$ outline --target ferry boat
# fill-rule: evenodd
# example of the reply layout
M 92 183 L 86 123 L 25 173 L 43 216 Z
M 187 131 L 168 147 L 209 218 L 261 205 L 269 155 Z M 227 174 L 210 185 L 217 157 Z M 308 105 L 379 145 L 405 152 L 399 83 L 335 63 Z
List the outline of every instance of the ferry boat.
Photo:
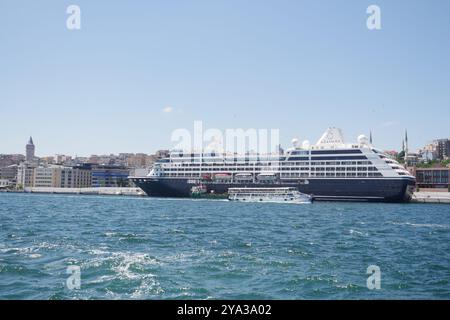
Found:
M 297 188 L 293 187 L 283 187 L 279 188 L 228 188 L 228 198 L 230 201 L 253 202 L 263 202 L 286 203 L 298 203 L 296 204 L 305 203 L 312 203 L 313 197 L 309 195 L 299 192 Z
M 242 154 L 206 152 L 185 152 L 178 150 L 171 151 L 168 157 L 157 161 L 148 176 L 129 178 L 148 195 L 158 197 L 190 197 L 192 187 L 200 184 L 205 186 L 209 193 L 226 194 L 229 188 L 264 188 L 295 187 L 301 193 L 312 194 L 316 200 L 368 201 L 389 202 L 409 202 L 415 189 L 415 178 L 403 166 L 380 150 L 373 147 L 364 135 L 359 136 L 357 142 L 352 144 L 345 143 L 340 128 L 328 128 L 316 144 L 311 146 L 306 140 L 300 147 L 297 139 L 293 139 L 293 147 L 275 154 Z
M 209 199 L 211 200 L 228 199 L 228 194 L 226 193 L 218 194 L 214 193 L 214 190 L 211 190 L 209 193 L 207 187 L 204 185 L 197 185 L 199 186 L 194 186 L 191 188 L 191 192 L 190 197 L 194 199 Z

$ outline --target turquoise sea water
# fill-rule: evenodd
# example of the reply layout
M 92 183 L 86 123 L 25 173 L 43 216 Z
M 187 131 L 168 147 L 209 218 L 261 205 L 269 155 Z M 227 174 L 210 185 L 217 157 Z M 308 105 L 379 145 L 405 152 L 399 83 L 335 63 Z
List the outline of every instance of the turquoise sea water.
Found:
M 450 205 L 421 204 L 315 203 L 311 205 L 242 203 L 208 200 L 188 200 L 116 197 L 18 194 L 0 194 L 0 299 L 302 299 L 450 299 Z M 368 265 L 378 265 L 381 271 L 381 289 L 371 291 L 366 287 Z M 67 268 L 73 264 L 81 269 L 81 286 L 79 290 L 71 290 L 66 286 Z

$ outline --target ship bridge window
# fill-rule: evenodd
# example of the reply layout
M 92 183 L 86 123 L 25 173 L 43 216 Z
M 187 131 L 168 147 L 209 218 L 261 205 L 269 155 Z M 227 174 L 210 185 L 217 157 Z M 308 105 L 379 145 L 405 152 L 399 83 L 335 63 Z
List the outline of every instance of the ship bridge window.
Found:
M 315 150 L 311 151 L 311 154 L 317 154 L 315 155 L 326 154 L 361 154 L 362 152 L 361 150 L 357 149 L 348 149 L 346 150 Z
M 309 153 L 309 151 L 293 151 L 289 154 L 292 155 L 308 155 Z
M 367 157 L 365 156 L 324 156 L 320 157 L 312 157 L 311 160 L 367 160 Z

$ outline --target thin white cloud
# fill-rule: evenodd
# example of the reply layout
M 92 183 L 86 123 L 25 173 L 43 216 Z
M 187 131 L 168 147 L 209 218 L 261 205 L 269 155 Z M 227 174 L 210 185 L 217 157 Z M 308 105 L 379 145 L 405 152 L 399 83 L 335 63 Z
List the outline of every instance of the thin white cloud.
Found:
M 162 112 L 166 113 L 170 113 L 174 111 L 174 108 L 169 106 L 170 107 L 166 107 L 162 109 Z

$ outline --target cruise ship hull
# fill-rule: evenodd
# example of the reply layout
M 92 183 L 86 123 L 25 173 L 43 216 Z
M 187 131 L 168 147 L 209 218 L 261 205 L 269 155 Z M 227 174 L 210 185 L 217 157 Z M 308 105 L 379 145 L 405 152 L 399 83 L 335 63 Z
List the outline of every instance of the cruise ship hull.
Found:
M 221 193 L 226 193 L 228 188 L 257 187 L 297 187 L 300 192 L 312 195 L 315 200 L 338 201 L 362 201 L 385 202 L 407 202 L 411 199 L 415 186 L 415 179 L 407 178 L 360 179 L 309 179 L 307 184 L 293 183 L 288 182 L 266 183 L 219 183 L 215 182 L 203 183 L 207 188 L 208 192 Z M 145 178 L 134 178 L 132 179 L 147 195 L 155 197 L 190 197 L 192 187 L 198 184 L 186 179 L 168 178 L 155 178 L 147 177 Z

